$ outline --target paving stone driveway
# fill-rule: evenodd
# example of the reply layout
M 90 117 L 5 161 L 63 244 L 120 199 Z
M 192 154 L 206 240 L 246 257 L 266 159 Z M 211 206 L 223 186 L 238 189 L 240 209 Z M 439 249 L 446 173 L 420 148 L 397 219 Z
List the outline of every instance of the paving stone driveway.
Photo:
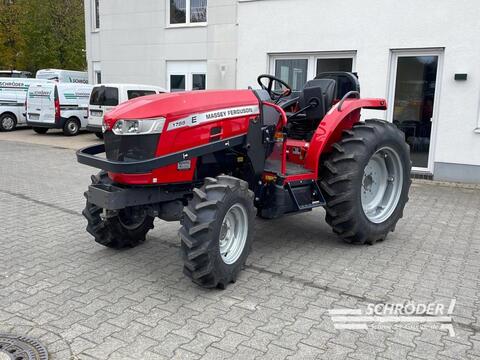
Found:
M 157 221 L 145 245 L 126 251 L 113 251 L 97 245 L 85 231 L 85 221 L 80 213 L 84 205 L 83 192 L 87 187 L 92 169 L 76 164 L 74 151 L 43 146 L 0 141 L 0 331 L 27 334 L 38 338 L 48 347 L 53 359 L 195 359 L 199 358 L 326 359 L 404 359 L 443 359 L 480 358 L 480 304 L 479 297 L 480 251 L 480 190 L 414 183 L 404 218 L 385 242 L 372 246 L 351 246 L 338 240 L 323 220 L 324 210 L 274 221 L 258 221 L 254 246 L 245 269 L 237 282 L 224 291 L 209 291 L 199 288 L 183 277 L 176 223 L 170 224 Z M 457 301 L 453 316 L 455 336 L 451 338 L 447 331 L 433 327 L 392 324 L 382 328 L 365 330 L 335 330 L 327 309 L 338 308 L 364 308 L 371 302 L 435 301 L 449 303 L 454 297 Z

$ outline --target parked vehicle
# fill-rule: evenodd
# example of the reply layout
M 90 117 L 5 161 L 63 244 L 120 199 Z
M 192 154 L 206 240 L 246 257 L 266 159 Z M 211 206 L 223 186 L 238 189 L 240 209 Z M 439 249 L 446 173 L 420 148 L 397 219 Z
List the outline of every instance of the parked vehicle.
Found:
M 168 92 L 163 88 L 149 85 L 127 84 L 101 84 L 95 86 L 92 91 L 89 104 L 89 114 L 87 130 L 91 131 L 97 135 L 97 137 L 102 138 L 102 132 L 103 116 L 108 112 L 118 105 L 126 101 L 139 97 Z
M 64 83 L 78 83 L 87 84 L 89 83 L 88 78 L 88 72 L 83 72 L 70 70 L 54 69 L 43 69 L 37 71 L 36 76 L 37 79 L 44 79 L 51 80 Z
M 25 108 L 26 96 L 28 89 L 32 84 L 47 83 L 51 81 L 44 80 L 21 78 L 12 78 L 9 77 L 5 78 L 0 78 L 0 131 L 12 131 L 19 125 L 26 125 Z
M 85 128 L 87 124 L 88 112 L 88 103 L 93 86 L 84 84 L 50 82 L 39 84 L 32 84 L 28 90 L 26 107 L 27 117 L 27 124 L 31 126 L 35 132 L 42 134 L 46 133 L 50 128 L 55 128 L 62 129 L 64 134 L 68 136 L 72 136 L 77 135 L 81 128 Z
M 3 78 L 32 78 L 32 73 L 27 71 L 9 70 L 0 70 L 0 77 Z
M 153 228 L 155 216 L 167 221 L 180 220 L 182 226 L 179 232 L 184 261 L 184 273 L 200 286 L 222 288 L 235 281 L 246 261 L 254 236 L 255 214 L 267 219 L 278 218 L 286 214 L 298 214 L 323 206 L 326 211 L 326 221 L 339 236 L 349 243 L 370 244 L 384 240 L 389 232 L 394 231 L 408 199 L 411 165 L 409 148 L 401 131 L 392 124 L 381 120 L 360 121 L 361 108 L 387 110 L 385 99 L 361 99 L 359 82 L 351 72 L 322 73 L 307 83 L 298 97 L 286 99 L 292 92 L 291 87 L 280 79 L 270 75 L 261 75 L 258 80 L 262 90 L 236 90 L 185 92 L 159 95 L 129 101 L 107 114 L 104 119 L 104 144 L 86 148 L 77 152 L 78 162 L 103 170 L 92 178 L 92 184 L 86 193 L 87 202 L 83 213 L 87 220 L 87 231 L 102 245 L 113 248 L 133 247 L 143 242 L 148 231 Z

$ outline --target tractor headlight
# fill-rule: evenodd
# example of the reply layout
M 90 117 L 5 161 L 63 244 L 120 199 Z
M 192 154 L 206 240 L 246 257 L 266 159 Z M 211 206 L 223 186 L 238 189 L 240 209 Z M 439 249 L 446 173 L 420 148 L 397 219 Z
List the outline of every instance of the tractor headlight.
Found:
M 156 118 L 154 119 L 136 119 L 120 120 L 116 121 L 112 128 L 113 133 L 116 135 L 134 135 L 153 134 L 157 134 L 162 132 L 166 119 L 164 118 Z

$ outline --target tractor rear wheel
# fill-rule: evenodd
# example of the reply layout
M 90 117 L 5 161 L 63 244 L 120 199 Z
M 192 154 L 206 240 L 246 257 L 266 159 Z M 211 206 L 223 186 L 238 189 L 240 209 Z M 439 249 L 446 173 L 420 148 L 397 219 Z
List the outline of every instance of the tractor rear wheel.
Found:
M 104 246 L 117 249 L 128 248 L 132 248 L 145 241 L 147 232 L 155 226 L 153 224 L 154 218 L 148 215 L 145 209 L 140 207 L 136 208 L 129 208 L 120 210 L 116 216 L 104 218 L 102 217 L 103 209 L 87 201 L 86 206 L 82 213 L 87 220 L 87 231 L 94 237 L 96 242 Z M 92 177 L 92 183 L 94 184 L 110 182 L 107 173 L 102 171 L 97 175 Z
M 207 178 L 203 187 L 199 189 L 194 189 L 193 198 L 184 209 L 184 215 L 181 222 L 182 226 L 179 232 L 182 243 L 182 249 L 184 257 L 184 274 L 191 278 L 195 283 L 203 287 L 224 289 L 229 283 L 234 282 L 244 265 L 249 254 L 254 233 L 255 210 L 253 205 L 254 193 L 248 189 L 248 182 L 229 176 L 219 176 L 215 178 Z
M 321 179 L 320 185 L 326 200 L 326 220 L 337 234 L 347 242 L 358 244 L 373 244 L 378 241 L 384 240 L 389 232 L 394 231 L 396 224 L 402 218 L 404 208 L 408 200 L 408 194 L 411 183 L 410 176 L 411 169 L 410 150 L 404 139 L 404 134 L 392 124 L 381 120 L 374 119 L 354 125 L 352 129 L 344 131 L 342 139 L 337 143 L 333 145 L 333 151 L 323 159 L 320 174 Z

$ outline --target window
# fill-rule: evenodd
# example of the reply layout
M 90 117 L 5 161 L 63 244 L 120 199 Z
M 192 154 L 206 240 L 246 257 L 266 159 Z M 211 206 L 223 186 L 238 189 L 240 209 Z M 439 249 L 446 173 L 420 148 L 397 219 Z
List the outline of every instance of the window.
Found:
M 169 25 L 182 25 L 203 24 L 207 22 L 207 0 L 167 0 L 169 5 Z
M 167 61 L 167 71 L 168 87 L 171 92 L 205 90 L 207 86 L 207 65 L 206 61 L 198 61 L 195 60 L 191 61 Z
M 139 97 L 156 94 L 156 92 L 152 90 L 129 90 L 128 89 L 127 94 L 129 100 Z
M 206 74 L 192 74 L 192 90 L 205 90 L 206 88 Z
M 95 61 L 93 63 L 92 61 L 93 75 L 93 80 L 94 84 L 101 84 L 102 82 L 101 63 L 102 62 Z
M 355 52 L 343 52 L 339 53 L 313 53 L 289 55 L 287 54 L 271 55 L 270 72 L 289 84 L 294 91 L 301 91 L 308 80 L 314 79 L 316 75 L 323 72 L 338 71 L 354 71 L 355 67 Z
M 302 89 L 307 80 L 308 64 L 308 59 L 297 59 L 299 60 L 291 59 L 281 59 L 275 61 L 275 76 L 281 79 L 291 86 L 294 91 L 298 91 Z M 279 86 L 278 84 L 275 85 Z
M 186 80 L 185 82 L 186 76 L 184 75 L 170 75 L 170 91 L 173 92 L 185 91 L 186 89 Z
M 119 102 L 118 97 L 118 88 L 114 87 L 99 86 L 94 88 L 91 95 L 90 101 L 90 105 L 109 106 L 117 106 Z
M 101 0 L 94 0 L 93 3 L 93 26 L 93 30 L 96 31 L 100 29 L 100 21 L 99 2 Z
M 102 80 L 101 82 L 101 71 L 95 71 L 95 83 L 97 84 L 101 84 Z
M 352 71 L 353 67 L 353 58 L 334 58 L 322 59 L 317 59 L 317 64 L 316 73 L 317 75 L 324 72 L 341 71 L 348 72 Z

